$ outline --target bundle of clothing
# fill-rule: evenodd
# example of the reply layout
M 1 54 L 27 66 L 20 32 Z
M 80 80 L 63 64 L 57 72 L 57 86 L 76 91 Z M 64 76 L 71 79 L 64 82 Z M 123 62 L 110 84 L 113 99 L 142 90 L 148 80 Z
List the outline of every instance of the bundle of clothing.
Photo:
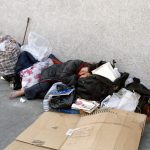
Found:
M 43 104 L 44 111 L 46 111 L 58 109 L 62 108 L 66 109 L 66 108 L 70 109 L 73 108 L 72 105 L 77 104 L 76 100 L 77 102 L 78 98 L 82 99 L 85 101 L 90 101 L 94 103 L 95 101 L 99 103 L 100 107 L 122 109 L 128 111 L 135 111 L 141 113 L 143 113 L 149 115 L 149 106 L 150 90 L 143 85 L 138 78 L 132 77 L 128 73 L 124 72 L 125 73 L 118 72 L 120 76 L 116 77 L 112 82 L 112 77 L 110 73 L 111 78 L 105 76 L 104 72 L 103 75 L 96 74 L 95 71 L 91 71 L 91 74 L 88 76 L 76 78 L 78 80 L 72 80 L 77 82 L 67 82 L 67 80 L 71 81 L 69 76 L 66 81 L 64 79 L 60 72 L 59 73 L 60 77 L 54 76 L 53 75 L 53 78 L 49 72 L 54 71 L 51 66 L 50 68 L 43 71 L 42 75 L 48 77 L 52 77 L 52 78 L 44 78 L 43 81 L 47 79 L 47 81 L 55 81 L 51 83 L 57 82 L 55 84 L 51 85 L 49 90 L 46 95 L 44 99 Z M 57 89 L 56 85 L 61 83 L 57 81 L 62 81 L 65 85 L 67 90 L 67 87 L 74 88 L 75 90 L 72 94 L 66 95 L 61 95 L 61 91 L 60 90 L 60 94 L 54 95 L 50 92 L 53 88 L 54 85 L 56 91 Z M 102 68 L 106 62 L 102 61 L 100 61 L 104 63 L 97 63 L 100 65 L 95 65 L 99 68 Z M 63 98 L 68 98 L 68 100 L 71 96 L 71 102 L 70 100 L 66 101 L 66 106 L 64 103 Z M 58 108 L 54 108 L 54 105 L 58 106 L 56 107 Z M 110 66 L 113 68 L 114 66 L 115 65 Z M 74 98 L 72 98 L 72 95 L 74 95 Z M 85 107 L 88 107 L 88 103 L 87 106 Z M 63 94 L 63 89 L 62 92 Z M 69 101 L 69 106 L 68 104 Z

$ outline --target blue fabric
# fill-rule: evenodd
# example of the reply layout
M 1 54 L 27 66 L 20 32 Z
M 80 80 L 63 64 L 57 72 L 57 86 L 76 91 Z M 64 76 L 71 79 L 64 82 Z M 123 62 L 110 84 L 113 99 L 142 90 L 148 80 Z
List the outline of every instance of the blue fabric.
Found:
M 21 71 L 29 67 L 38 62 L 38 60 L 37 60 L 32 56 L 33 55 L 26 51 L 23 51 L 19 56 L 17 63 L 16 62 L 15 73 L 17 74 Z
M 79 110 L 67 109 L 51 109 L 51 111 L 63 113 L 72 114 L 80 114 Z

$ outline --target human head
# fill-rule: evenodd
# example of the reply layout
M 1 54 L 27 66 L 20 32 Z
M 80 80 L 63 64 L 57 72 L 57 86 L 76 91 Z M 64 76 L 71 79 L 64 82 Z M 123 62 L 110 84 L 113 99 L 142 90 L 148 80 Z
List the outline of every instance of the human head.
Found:
M 82 67 L 78 73 L 79 78 L 87 77 L 91 75 L 90 71 L 89 73 L 89 68 L 87 67 Z
M 103 61 L 99 61 L 101 62 L 91 64 L 91 63 L 84 62 L 80 67 L 78 73 L 79 78 L 84 77 L 90 76 L 92 74 L 92 70 L 96 69 L 97 68 L 107 62 Z
M 92 64 L 85 62 L 83 63 L 82 63 L 78 69 L 77 74 L 80 79 L 82 77 L 86 77 L 92 74 L 89 72 L 89 66 Z

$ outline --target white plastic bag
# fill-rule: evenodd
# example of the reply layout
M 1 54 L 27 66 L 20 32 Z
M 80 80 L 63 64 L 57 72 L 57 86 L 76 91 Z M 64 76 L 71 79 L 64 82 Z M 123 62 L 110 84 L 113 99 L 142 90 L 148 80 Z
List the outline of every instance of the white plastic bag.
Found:
M 139 94 L 134 92 L 134 93 L 130 91 L 123 88 L 117 93 L 115 93 L 111 96 L 106 97 L 102 102 L 101 105 L 101 107 L 108 108 L 113 108 L 120 109 L 128 111 L 135 111 L 136 108 L 138 104 L 140 96 Z
M 4 51 L 2 52 L 6 51 L 5 47 L 6 45 L 6 41 L 2 41 L 4 42 L 0 43 L 0 51 Z
M 32 54 L 34 58 L 40 61 L 44 60 L 44 59 L 48 58 L 48 57 L 51 53 L 52 52 L 52 48 L 49 47 L 49 43 L 47 39 L 33 32 L 30 32 L 28 38 L 28 43 L 27 45 L 23 45 L 21 48 L 22 51 L 26 51 Z
M 28 88 L 38 83 L 41 76 L 41 74 L 42 70 L 47 68 L 52 65 L 53 65 L 53 63 L 51 59 L 49 58 L 44 61 L 41 61 L 36 63 L 29 67 L 25 69 L 20 72 L 20 75 L 22 79 L 22 87 L 24 88 Z

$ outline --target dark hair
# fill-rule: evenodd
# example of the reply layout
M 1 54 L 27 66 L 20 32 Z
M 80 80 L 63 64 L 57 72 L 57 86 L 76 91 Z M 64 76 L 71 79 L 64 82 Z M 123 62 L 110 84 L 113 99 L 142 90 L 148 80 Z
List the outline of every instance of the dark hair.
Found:
M 88 67 L 89 68 L 91 64 L 86 62 L 84 62 L 77 68 L 76 72 L 77 76 L 78 74 L 83 67 Z M 88 68 L 88 70 L 89 70 L 89 69 Z
M 85 62 L 81 64 L 77 71 L 77 75 L 79 71 L 84 67 L 88 67 L 89 74 L 90 73 L 92 73 L 92 69 L 93 70 L 106 63 L 106 61 L 99 61 L 101 62 L 90 64 L 92 63 Z

